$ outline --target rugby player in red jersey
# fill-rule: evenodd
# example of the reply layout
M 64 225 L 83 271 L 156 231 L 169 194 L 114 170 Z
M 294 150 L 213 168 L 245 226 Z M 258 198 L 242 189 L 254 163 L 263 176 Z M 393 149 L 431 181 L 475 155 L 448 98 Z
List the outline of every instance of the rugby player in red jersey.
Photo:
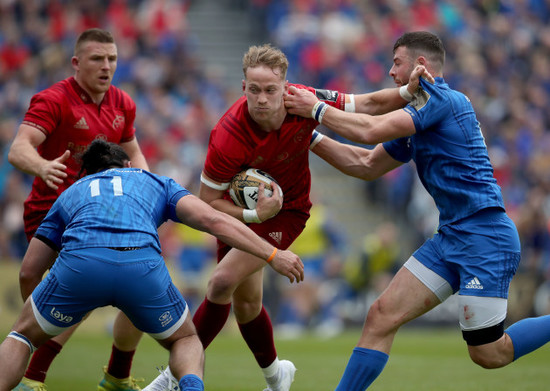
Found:
M 24 205 L 24 218 L 25 232 L 29 241 L 59 194 L 76 181 L 81 164 L 78 157 L 94 139 L 101 139 L 121 145 L 130 158 L 134 167 L 149 169 L 135 136 L 134 122 L 136 113 L 136 105 L 128 94 L 111 84 L 117 64 L 117 47 L 111 33 L 95 28 L 85 31 L 78 37 L 71 62 L 75 72 L 73 76 L 59 82 L 33 96 L 29 106 L 9 151 L 8 161 L 22 171 L 35 176 L 31 191 Z M 136 347 L 142 335 L 121 311 L 116 319 L 114 329 L 114 340 L 110 362 L 99 390 L 139 390 L 130 376 L 130 367 Z M 44 383 L 48 368 L 76 327 L 50 340 L 34 353 L 24 378 L 15 390 L 46 390 Z M 25 300 L 41 280 L 48 266 L 23 263 L 20 272 L 21 294 Z
M 243 59 L 243 96 L 230 107 L 211 132 L 206 160 L 201 178 L 200 197 L 215 208 L 248 223 L 251 229 L 274 246 L 286 249 L 302 232 L 309 217 L 311 177 L 309 166 L 309 149 L 313 131 L 319 123 L 314 119 L 288 114 L 283 101 L 290 85 L 311 90 L 321 100 L 331 106 L 348 111 L 361 111 L 373 113 L 403 107 L 406 103 L 397 88 L 382 90 L 371 94 L 353 95 L 292 84 L 285 80 L 289 61 L 280 50 L 269 45 L 250 47 Z M 205 349 L 225 325 L 232 307 L 241 333 L 262 371 L 267 383 L 266 391 L 286 391 L 290 389 L 296 369 L 291 361 L 278 359 L 271 320 L 262 303 L 263 289 L 263 268 L 267 265 L 265 260 L 218 242 L 218 263 L 208 283 L 206 297 L 197 310 L 193 319 L 199 336 Z M 275 189 L 271 197 L 264 196 L 261 190 L 256 209 L 243 209 L 232 202 L 227 192 L 232 176 L 249 167 L 258 168 L 270 174 L 282 188 L 283 197 Z M 166 390 L 174 383 L 167 368 L 143 391 Z

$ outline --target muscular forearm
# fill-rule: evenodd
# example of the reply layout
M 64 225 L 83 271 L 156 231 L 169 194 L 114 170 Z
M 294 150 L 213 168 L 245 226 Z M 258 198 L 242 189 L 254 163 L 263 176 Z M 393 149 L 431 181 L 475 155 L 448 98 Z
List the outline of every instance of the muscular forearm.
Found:
M 14 167 L 28 174 L 35 176 L 39 176 L 39 168 L 48 162 L 48 161 L 41 157 L 33 146 L 27 143 L 18 142 L 15 140 L 9 151 L 8 160 Z
M 369 171 L 367 162 L 371 151 L 358 147 L 340 143 L 325 136 L 311 151 L 317 155 L 334 167 L 343 173 L 347 175 L 366 180 L 372 180 L 377 178 Z
M 224 214 L 214 221 L 213 221 L 210 229 L 212 234 L 220 240 L 228 245 L 256 256 L 262 259 L 267 260 L 273 251 L 273 246 L 259 237 L 249 228 L 236 219 L 226 214 Z
M 389 112 L 406 106 L 408 102 L 401 97 L 399 93 L 399 88 L 389 88 L 366 94 L 355 95 L 356 108 L 356 112 L 374 115 L 384 114 Z

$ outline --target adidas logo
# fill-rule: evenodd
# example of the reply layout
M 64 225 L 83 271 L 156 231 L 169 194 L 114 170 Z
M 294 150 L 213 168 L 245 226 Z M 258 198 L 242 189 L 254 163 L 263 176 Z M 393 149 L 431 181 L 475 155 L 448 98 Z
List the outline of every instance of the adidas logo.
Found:
M 281 243 L 282 237 L 282 232 L 272 232 L 268 235 L 273 239 L 279 244 Z
M 483 289 L 483 286 L 477 277 L 475 277 L 468 283 L 467 283 L 465 287 L 468 289 Z
M 74 128 L 81 129 L 89 129 L 89 127 L 84 117 L 81 117 L 79 121 L 74 125 Z

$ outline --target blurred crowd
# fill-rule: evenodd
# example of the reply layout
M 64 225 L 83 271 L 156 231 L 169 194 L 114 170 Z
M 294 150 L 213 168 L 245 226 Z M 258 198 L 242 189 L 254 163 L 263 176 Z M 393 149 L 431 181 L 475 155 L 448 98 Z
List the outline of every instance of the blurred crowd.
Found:
M 523 258 L 520 273 L 527 282 L 517 288 L 528 300 L 524 315 L 548 311 L 550 275 L 549 232 L 550 192 L 550 2 L 543 0 L 372 0 L 251 0 L 232 3 L 250 15 L 251 35 L 273 43 L 286 53 L 290 62 L 288 80 L 318 87 L 358 93 L 394 86 L 387 70 L 391 67 L 393 42 L 405 31 L 430 30 L 441 37 L 448 51 L 444 78 L 452 87 L 465 93 L 476 108 L 498 182 L 502 188 L 508 211 L 518 226 L 523 244 Z M 152 171 L 173 177 L 192 191 L 196 192 L 210 130 L 235 97 L 215 75 L 209 75 L 200 67 L 197 48 L 202 44 L 188 26 L 187 12 L 193 4 L 191 0 L 2 0 L 0 4 L 0 182 L 0 259 L 18 262 L 27 247 L 22 228 L 22 206 L 30 188 L 31 179 L 7 164 L 7 150 L 33 94 L 73 74 L 70 64 L 75 38 L 84 29 L 97 26 L 111 31 L 117 42 L 119 55 L 118 66 L 113 83 L 128 92 L 137 103 L 136 134 Z M 385 280 L 369 274 L 367 279 L 353 279 L 361 269 L 389 273 L 407 256 L 390 249 L 402 247 L 394 229 L 408 227 L 416 246 L 431 235 L 437 226 L 437 212 L 416 180 L 413 166 L 407 165 L 382 179 L 365 187 L 365 202 L 384 212 L 395 226 L 386 226 L 365 238 L 365 254 L 354 254 L 354 265 L 345 265 L 348 254 L 340 241 L 325 256 L 329 278 L 348 283 L 331 297 L 351 297 L 378 287 Z M 186 242 L 211 247 L 211 241 L 168 226 L 162 233 L 164 250 L 179 269 L 200 272 L 192 268 L 213 256 L 206 250 L 189 257 Z M 334 311 L 317 300 L 313 303 L 299 303 L 292 316 L 315 318 L 313 311 Z M 279 311 L 291 318 L 289 303 Z M 336 251 L 341 265 L 335 266 Z

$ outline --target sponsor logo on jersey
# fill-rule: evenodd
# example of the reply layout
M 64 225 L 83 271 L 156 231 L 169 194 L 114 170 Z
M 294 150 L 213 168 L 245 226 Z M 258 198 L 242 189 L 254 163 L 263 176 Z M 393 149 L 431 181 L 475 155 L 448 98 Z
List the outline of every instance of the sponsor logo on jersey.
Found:
M 162 327 L 164 327 L 170 323 L 173 319 L 171 314 L 170 311 L 166 311 L 160 315 L 158 319 L 159 319 L 160 322 Z
M 65 315 L 63 314 L 54 307 L 53 306 L 51 312 L 50 310 L 50 315 L 55 319 L 63 323 L 70 323 L 73 319 L 73 317 L 71 316 Z
M 288 159 L 289 155 L 290 154 L 286 151 L 284 152 L 283 152 L 277 156 L 277 160 L 281 161 L 284 160 Z
M 482 290 L 483 288 L 483 286 L 477 277 L 474 277 L 471 281 L 467 283 L 465 287 L 468 289 L 477 289 Z
M 281 243 L 282 237 L 282 232 L 272 232 L 268 234 L 270 235 L 269 236 L 279 244 Z
M 78 122 L 74 125 L 74 128 L 81 129 L 89 129 L 89 127 L 84 117 L 81 117 Z
M 112 125 L 114 129 L 116 129 L 124 127 L 125 123 L 125 119 L 124 116 L 120 115 L 116 115 L 114 120 L 113 121 Z

